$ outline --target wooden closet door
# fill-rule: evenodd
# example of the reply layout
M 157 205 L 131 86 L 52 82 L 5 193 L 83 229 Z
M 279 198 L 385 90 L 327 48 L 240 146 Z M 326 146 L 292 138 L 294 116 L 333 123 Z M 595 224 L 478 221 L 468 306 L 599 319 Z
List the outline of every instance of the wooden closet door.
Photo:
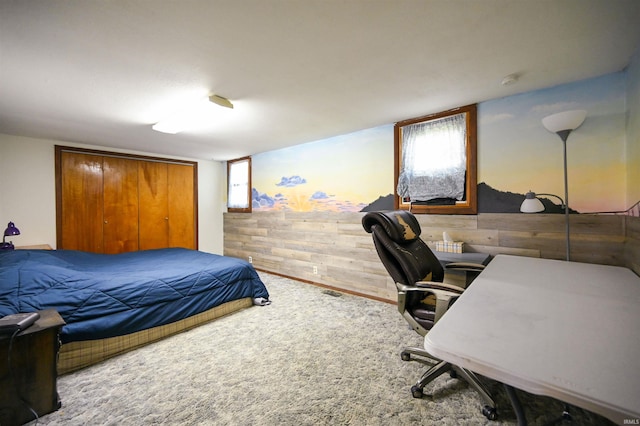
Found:
M 104 157 L 103 165 L 104 187 L 104 253 L 113 254 L 134 251 L 138 251 L 138 161 L 124 158 Z
M 64 172 L 61 177 L 61 191 L 60 204 L 61 214 L 59 219 L 58 234 L 59 249 L 77 250 L 101 253 L 103 252 L 103 156 L 68 152 L 62 152 L 60 159 L 61 167 Z
M 138 168 L 139 223 L 139 249 L 143 250 L 161 248 L 165 248 L 169 246 L 169 222 L 168 199 L 167 193 L 168 189 L 167 179 L 168 175 L 168 168 L 166 163 L 146 161 L 138 161 Z
M 101 253 L 118 253 L 139 250 L 173 247 L 197 248 L 197 162 L 193 162 L 89 150 L 80 148 L 56 146 L 55 164 L 56 172 L 56 214 L 57 248 Z
M 168 200 L 169 222 L 169 247 L 181 247 L 191 249 L 196 249 L 194 195 L 194 166 L 176 164 L 168 164 Z

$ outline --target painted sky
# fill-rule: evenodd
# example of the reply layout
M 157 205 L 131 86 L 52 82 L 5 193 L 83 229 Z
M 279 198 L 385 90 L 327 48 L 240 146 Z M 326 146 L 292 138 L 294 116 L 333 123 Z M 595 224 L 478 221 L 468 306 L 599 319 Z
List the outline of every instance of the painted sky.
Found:
M 568 161 L 569 203 L 571 208 L 581 213 L 624 210 L 625 192 L 625 72 L 620 72 L 601 77 L 480 103 L 478 107 L 478 182 L 484 182 L 497 190 L 523 194 L 529 191 L 555 194 L 564 198 L 563 151 L 561 139 L 544 128 L 541 121 L 545 116 L 558 112 L 575 109 L 588 110 L 585 122 L 569 136 L 567 143 Z M 254 194 L 253 210 L 332 211 L 357 211 L 381 197 L 393 193 L 393 124 L 383 126 L 252 156 L 252 175 Z
M 393 124 L 339 136 L 252 156 L 252 185 L 254 189 L 254 210 L 276 210 L 311 211 L 318 210 L 341 211 L 359 211 L 379 197 L 393 192 Z
M 584 123 L 570 135 L 567 141 L 567 154 L 570 207 L 582 213 L 625 209 L 624 203 L 625 85 L 625 74 L 621 72 L 598 78 L 481 103 L 478 112 L 478 182 L 484 182 L 498 190 L 524 194 L 529 190 L 540 193 L 551 193 L 564 197 L 563 150 L 561 139 L 544 128 L 541 121 L 545 116 L 558 112 L 576 109 L 587 109 L 587 116 Z

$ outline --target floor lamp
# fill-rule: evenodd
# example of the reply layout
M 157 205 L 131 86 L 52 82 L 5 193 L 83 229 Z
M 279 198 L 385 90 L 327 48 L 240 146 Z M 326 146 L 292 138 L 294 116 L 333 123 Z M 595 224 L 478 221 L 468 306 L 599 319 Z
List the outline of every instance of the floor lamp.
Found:
M 566 238 L 566 260 L 570 261 L 570 233 L 568 187 L 567 166 L 567 146 L 566 142 L 569 134 L 583 123 L 586 117 L 587 112 L 584 110 L 574 110 L 557 113 L 543 118 L 542 122 L 545 128 L 549 131 L 557 134 L 561 139 L 563 143 L 564 173 L 564 190 L 565 194 L 564 199 L 552 194 L 539 194 L 542 195 L 550 195 L 560 199 L 564 208 L 565 216 Z M 531 213 L 543 211 L 544 207 L 533 192 L 528 192 L 521 206 L 521 212 Z

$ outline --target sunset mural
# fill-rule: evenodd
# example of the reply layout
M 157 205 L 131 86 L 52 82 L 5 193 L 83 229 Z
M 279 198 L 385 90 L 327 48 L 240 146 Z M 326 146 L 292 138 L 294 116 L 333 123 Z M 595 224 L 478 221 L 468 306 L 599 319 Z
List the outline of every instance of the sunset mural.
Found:
M 554 113 L 574 109 L 587 110 L 586 121 L 569 136 L 567 143 L 568 159 L 569 205 L 572 210 L 582 213 L 625 210 L 626 171 L 625 166 L 625 71 L 601 77 L 480 103 L 478 107 L 478 183 L 496 194 L 507 193 L 524 195 L 529 190 L 539 193 L 552 193 L 564 198 L 563 155 L 561 139 L 544 128 L 541 118 Z M 389 195 L 393 193 L 393 123 L 386 125 L 252 156 L 253 211 L 284 210 L 302 212 L 317 211 L 356 212 L 381 199 L 385 200 L 385 209 L 394 207 Z M 515 203 L 508 211 L 518 211 L 519 201 Z M 484 211 L 505 212 L 499 207 Z
M 354 212 L 360 210 L 380 197 L 381 192 L 393 193 L 393 125 L 388 125 L 323 140 L 259 154 L 252 157 L 253 211 L 286 210 L 302 212 L 321 210 Z
M 539 193 L 552 193 L 564 198 L 563 149 L 561 139 L 544 128 L 541 121 L 545 116 L 566 110 L 583 109 L 587 111 L 585 122 L 568 137 L 567 146 L 569 192 L 569 207 L 582 213 L 627 209 L 624 204 L 625 180 L 625 75 L 621 72 L 597 78 L 481 103 L 478 109 L 478 182 L 484 182 L 497 190 L 523 194 L 530 190 Z

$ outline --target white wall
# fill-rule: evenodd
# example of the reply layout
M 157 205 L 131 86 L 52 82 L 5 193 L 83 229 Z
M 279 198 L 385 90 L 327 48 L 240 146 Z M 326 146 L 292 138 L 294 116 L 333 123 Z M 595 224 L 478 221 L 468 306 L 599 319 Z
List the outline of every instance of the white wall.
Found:
M 145 153 L 92 146 L 52 140 L 29 138 L 0 134 L 0 233 L 4 230 L 8 221 L 13 221 L 22 234 L 11 238 L 15 245 L 24 245 L 47 244 L 55 248 L 56 243 L 55 178 L 54 145 L 62 145 L 163 157 L 167 156 L 150 153 Z M 222 162 L 198 160 L 198 184 L 199 250 L 219 254 L 223 254 L 223 212 L 225 208 L 223 196 L 225 173 Z M 184 160 L 197 161 L 189 158 L 178 158 Z
M 631 207 L 636 203 L 640 201 L 640 48 L 638 48 L 635 53 L 627 70 L 627 105 L 628 111 L 626 127 L 626 135 L 627 149 L 626 153 L 627 173 L 627 207 Z

